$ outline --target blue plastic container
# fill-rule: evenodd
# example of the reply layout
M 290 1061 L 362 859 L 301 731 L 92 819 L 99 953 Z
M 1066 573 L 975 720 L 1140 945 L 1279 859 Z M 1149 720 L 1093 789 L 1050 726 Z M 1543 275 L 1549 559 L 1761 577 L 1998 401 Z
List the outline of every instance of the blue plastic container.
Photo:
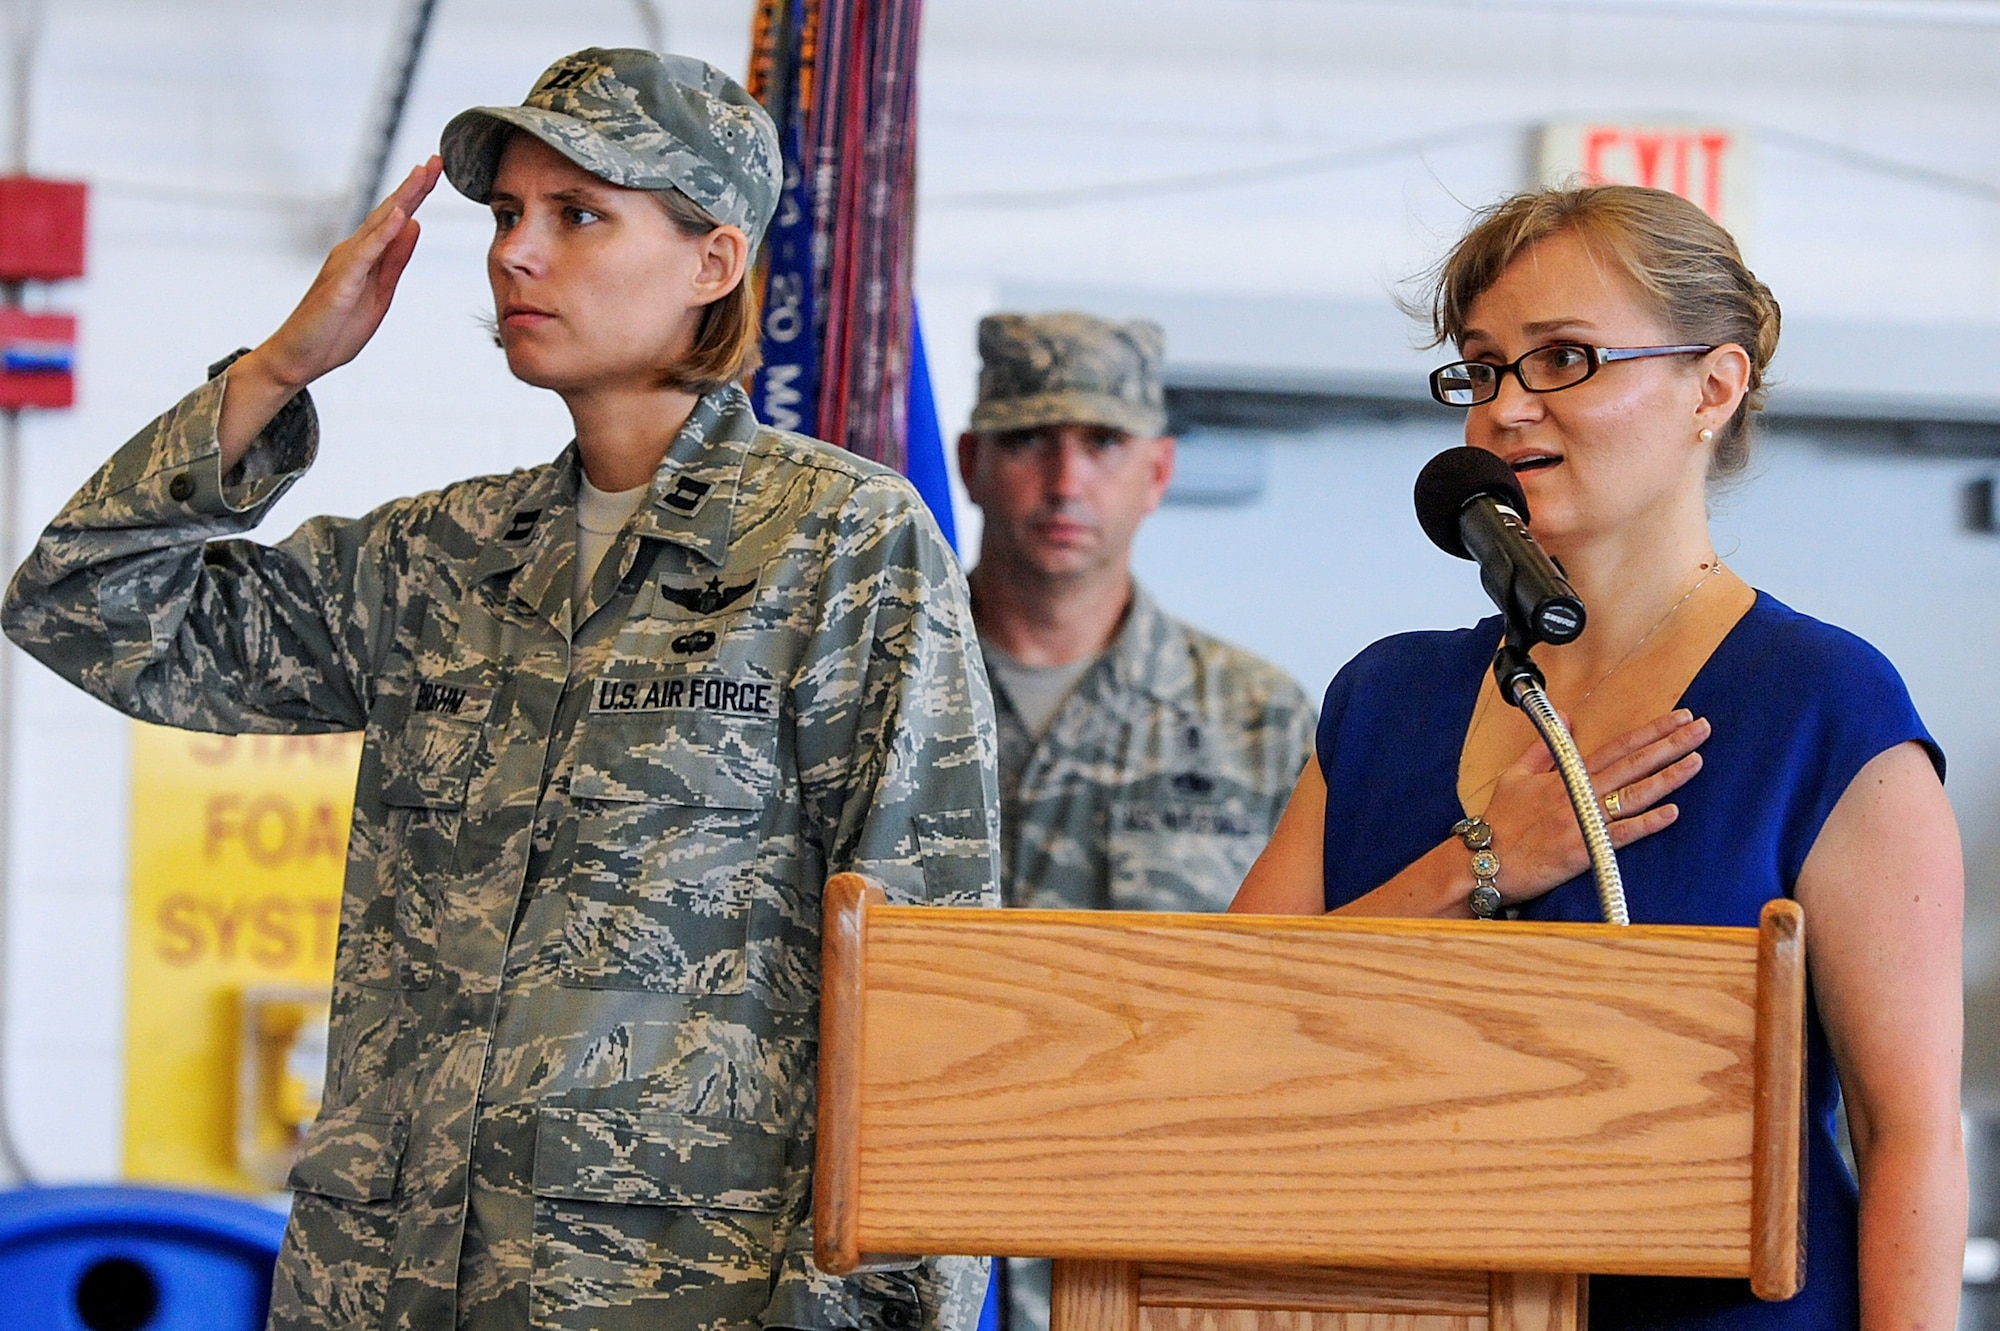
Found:
M 268 1309 L 272 1271 L 286 1220 L 280 1212 L 224 1197 L 134 1187 L 27 1188 L 0 1194 L 0 1327 L 10 1331 L 262 1331 Z

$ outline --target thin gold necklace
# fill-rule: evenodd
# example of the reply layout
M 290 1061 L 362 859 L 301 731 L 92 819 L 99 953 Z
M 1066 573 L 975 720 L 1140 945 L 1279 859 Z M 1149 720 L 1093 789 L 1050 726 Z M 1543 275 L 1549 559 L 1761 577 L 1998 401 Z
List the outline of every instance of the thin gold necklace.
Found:
M 1604 672 L 1574 704 L 1564 709 L 1571 719 L 1604 684 L 1637 654 L 1641 647 L 1663 627 L 1723 565 L 1720 557 L 1711 552 L 1710 560 L 1698 566 L 1699 575 L 1694 582 L 1610 668 Z M 1498 691 L 1482 688 L 1467 734 L 1476 732 L 1487 709 L 1489 698 Z M 1493 788 L 1500 777 L 1497 773 L 1494 778 L 1469 793 L 1469 802 Z
M 1662 628 L 1722 566 L 1722 560 L 1711 552 L 1710 561 L 1699 565 L 1700 575 L 1682 596 L 1674 602 L 1634 644 L 1612 666 L 1599 677 L 1571 708 L 1572 712 L 1578 711 L 1603 684 L 1634 657 L 1643 645 Z

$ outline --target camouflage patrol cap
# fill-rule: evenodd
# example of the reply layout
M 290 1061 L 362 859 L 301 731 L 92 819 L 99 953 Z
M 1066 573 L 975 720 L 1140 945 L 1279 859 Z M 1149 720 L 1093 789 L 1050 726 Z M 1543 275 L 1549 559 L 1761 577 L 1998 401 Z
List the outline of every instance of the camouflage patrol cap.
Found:
M 1006 431 L 1069 423 L 1098 425 L 1141 436 L 1159 435 L 1167 426 L 1161 372 L 1165 336 L 1159 324 L 1143 319 L 1119 324 L 1074 311 L 1034 315 L 1004 313 L 987 316 L 979 324 L 978 339 L 982 362 L 978 398 L 970 423 L 974 431 Z
M 783 168 L 777 134 L 768 113 L 734 80 L 700 59 L 633 49 L 588 48 L 560 59 L 542 74 L 520 107 L 477 107 L 457 115 L 444 129 L 440 148 L 446 177 L 463 194 L 479 203 L 489 202 L 505 141 L 512 130 L 526 131 L 589 172 L 613 184 L 640 190 L 679 189 L 720 223 L 740 226 L 756 249 L 776 208 Z

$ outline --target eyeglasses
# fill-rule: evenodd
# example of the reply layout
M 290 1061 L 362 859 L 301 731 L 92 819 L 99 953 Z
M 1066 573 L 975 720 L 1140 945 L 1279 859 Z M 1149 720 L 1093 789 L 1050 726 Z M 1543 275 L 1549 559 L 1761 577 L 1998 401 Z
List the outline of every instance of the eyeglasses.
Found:
M 1715 349 L 1711 346 L 1684 345 L 1629 348 L 1607 348 L 1571 343 L 1555 343 L 1529 351 L 1509 364 L 1462 361 L 1444 366 L 1429 374 L 1431 396 L 1443 405 L 1469 408 L 1497 398 L 1502 378 L 1511 371 L 1526 391 L 1534 393 L 1549 393 L 1575 386 L 1592 377 L 1606 363 L 1672 355 L 1703 354 Z

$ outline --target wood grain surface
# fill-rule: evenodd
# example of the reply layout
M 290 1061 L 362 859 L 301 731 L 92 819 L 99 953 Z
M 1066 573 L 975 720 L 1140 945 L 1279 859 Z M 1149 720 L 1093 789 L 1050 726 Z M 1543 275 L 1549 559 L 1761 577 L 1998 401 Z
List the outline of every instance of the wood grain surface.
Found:
M 1489 1312 L 1490 1282 L 1486 1272 L 1416 1272 L 1325 1267 L 1252 1266 L 1144 1263 L 1139 1266 L 1139 1299 L 1142 1307 L 1245 1308 L 1315 1312 L 1384 1312 L 1484 1318 Z
M 1198 1308 L 1144 1308 L 1138 1331 L 1489 1331 L 1490 1323 L 1486 1315 L 1451 1315 L 1383 1313 L 1318 1313 L 1287 1310 L 1229 1310 Z
M 1803 1017 L 1806 999 L 1803 913 L 1795 901 L 1773 900 L 1764 907 L 1760 936 L 1756 1058 L 1757 1068 L 1752 1185 L 1752 1290 L 1760 1299 L 1790 1299 L 1803 1286 L 1805 1253 L 1802 1184 L 1804 1165 L 1804 1086 Z
M 830 1120 L 856 1105 L 859 1165 L 822 1155 L 853 1178 L 857 1199 L 835 1253 L 982 1252 L 1067 1257 L 1747 1276 L 1750 1272 L 1752 1120 L 1757 1047 L 1758 934 L 1754 930 L 926 909 L 868 906 L 858 928 L 855 988 L 831 964 L 841 926 L 829 909 L 828 1022 L 859 1007 L 859 1048 L 823 1045 L 822 1152 Z
M 825 895 L 822 934 L 821 1038 L 817 1096 L 818 1122 L 815 1144 L 815 1262 L 824 1270 L 846 1275 L 863 1265 L 856 1224 L 859 1198 L 862 1091 L 859 1075 L 864 1006 L 862 959 L 867 910 L 887 900 L 881 888 L 860 875 L 844 874 L 830 878 Z
M 1584 1325 L 1583 1308 L 1585 1277 L 1529 1272 L 1496 1272 L 1491 1279 L 1490 1331 L 1578 1331 Z
M 1054 1263 L 1051 1275 L 1050 1331 L 1140 1331 L 1139 1277 L 1137 1264 L 1126 1262 L 1079 1260 L 1060 1260 Z

